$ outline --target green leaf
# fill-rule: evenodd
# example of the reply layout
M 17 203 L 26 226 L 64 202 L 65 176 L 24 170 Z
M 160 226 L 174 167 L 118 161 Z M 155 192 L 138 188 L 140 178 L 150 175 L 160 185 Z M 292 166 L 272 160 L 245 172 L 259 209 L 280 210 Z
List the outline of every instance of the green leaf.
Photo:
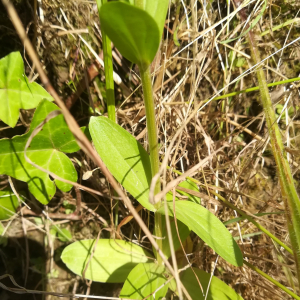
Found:
M 171 256 L 170 245 L 166 227 L 166 222 L 164 216 L 162 219 L 162 228 L 161 232 L 165 233 L 164 239 L 162 241 L 162 249 L 161 249 L 165 256 L 168 258 Z M 182 243 L 184 243 L 184 242 L 189 235 L 190 233 L 190 229 L 183 223 L 181 221 L 177 220 L 177 224 L 180 238 Z M 176 229 L 175 222 L 173 218 L 170 218 L 170 222 L 172 235 L 173 243 L 175 251 L 180 248 L 181 245 L 179 240 L 178 237 Z
M 110 2 L 103 5 L 100 10 L 100 16 L 101 26 L 105 32 L 124 57 L 134 63 L 149 65 L 153 61 L 159 46 L 161 37 L 161 33 L 156 22 L 151 15 L 150 15 L 144 10 L 124 2 Z
M 0 193 L 0 220 L 4 220 L 9 218 L 14 215 L 19 205 L 19 202 L 17 198 L 11 190 L 7 189 L 5 190 L 1 190 Z
M 195 203 L 187 201 L 176 201 L 176 218 L 188 226 L 193 231 L 216 252 L 227 261 L 235 266 L 241 266 L 243 263 L 243 256 L 239 247 L 229 232 L 220 220 L 205 208 Z M 169 215 L 173 217 L 173 203 L 168 203 L 169 211 Z M 164 210 L 163 207 L 156 212 L 164 214 Z
M 193 268 L 193 269 L 197 276 L 202 286 L 203 292 L 200 287 L 195 275 L 191 269 L 188 269 L 181 273 L 180 279 L 190 295 L 193 300 L 242 300 L 243 298 L 239 295 L 231 288 L 221 280 L 214 276 L 213 275 L 210 284 L 209 283 L 211 275 L 200 269 Z M 202 294 L 206 295 L 207 288 L 209 285 L 209 289 L 207 298 Z
M 197 184 L 188 179 L 179 184 L 178 186 L 181 187 L 192 190 L 193 191 L 199 192 L 199 190 Z M 183 191 L 178 190 L 176 191 L 180 194 L 188 197 L 188 201 L 189 200 L 198 204 L 201 204 L 201 200 L 200 198 Z
M 82 276 L 83 272 L 88 264 L 85 274 L 85 278 L 95 281 L 104 282 L 112 282 L 116 283 L 125 281 L 131 270 L 139 263 L 148 261 L 148 257 L 153 257 L 148 252 L 141 247 L 132 243 L 121 240 L 104 239 L 100 239 L 94 252 L 92 260 L 89 259 L 94 248 L 96 240 L 86 240 L 78 241 L 66 247 L 63 251 L 61 258 L 70 270 L 76 274 Z
M 126 280 L 120 294 L 119 298 L 134 299 L 143 299 L 154 292 L 166 282 L 166 279 L 163 274 L 165 270 L 164 266 L 160 266 L 155 263 L 140 263 L 131 271 Z M 153 296 L 146 299 L 153 300 L 160 300 L 166 295 L 168 288 L 167 284 L 164 286 L 155 293 L 155 297 Z
M 48 174 L 34 167 L 25 160 L 24 151 L 26 143 L 32 132 L 47 116 L 50 112 L 59 109 L 56 105 L 44 99 L 38 106 L 36 110 L 29 130 L 26 134 L 9 139 L 4 139 L 0 140 L 0 174 L 5 174 L 28 183 L 29 191 L 43 204 L 47 204 L 54 195 L 56 190 L 54 182 L 50 179 Z M 65 179 L 77 182 L 77 173 L 70 159 L 62 152 L 71 153 L 80 150 L 62 115 L 59 115 L 48 122 L 44 125 L 42 130 L 34 137 L 26 153 L 31 160 L 38 165 L 48 170 Z M 65 192 L 69 191 L 72 186 L 57 180 L 54 180 L 58 188 Z
M 57 230 L 57 234 L 58 238 L 61 242 L 67 242 L 72 240 L 72 235 L 70 231 L 68 229 L 64 228 L 63 229 Z
M 141 204 L 150 211 L 155 211 L 154 205 L 150 204 L 148 199 L 149 193 L 149 188 L 152 178 L 150 160 L 149 155 L 139 142 L 128 132 L 120 126 L 105 117 L 92 117 L 90 121 L 89 128 L 92 139 L 96 149 L 101 158 L 109 170 L 119 183 Z
M 155 20 L 160 32 L 160 38 L 162 37 L 166 16 L 169 3 L 169 0 L 147 0 L 145 4 L 145 9 L 148 13 L 148 14 L 152 16 L 154 20 Z
M 0 119 L 11 127 L 14 127 L 18 121 L 20 109 L 31 109 L 36 108 L 39 103 L 42 99 L 46 99 L 52 101 L 53 99 L 41 86 L 36 83 L 30 83 L 24 73 L 24 67 L 23 60 L 19 52 L 13 52 L 0 60 L 0 107 L 1 105 L 0 114 Z

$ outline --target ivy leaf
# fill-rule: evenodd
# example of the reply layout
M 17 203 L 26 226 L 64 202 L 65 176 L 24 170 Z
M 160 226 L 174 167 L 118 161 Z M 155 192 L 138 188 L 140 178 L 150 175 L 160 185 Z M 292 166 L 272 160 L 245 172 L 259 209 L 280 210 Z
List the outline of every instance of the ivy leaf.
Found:
M 0 60 L 0 104 L 1 108 L 0 113 L 0 119 L 11 127 L 14 127 L 18 121 L 20 109 L 31 109 L 36 108 L 39 103 L 42 99 L 46 99 L 52 101 L 53 99 L 41 86 L 34 82 L 30 84 L 24 73 L 24 64 L 20 52 L 13 52 Z
M 11 139 L 0 139 L 0 174 L 5 174 L 28 183 L 29 191 L 43 204 L 47 204 L 51 199 L 56 191 L 55 184 L 60 189 L 65 192 L 69 191 L 73 186 L 54 179 L 55 183 L 48 177 L 49 175 L 33 166 L 26 161 L 24 155 L 24 151 L 26 143 L 32 132 L 47 116 L 50 112 L 59 109 L 56 105 L 44 99 L 38 106 L 35 112 L 29 131 L 23 135 L 15 137 Z M 68 153 L 77 152 L 79 148 L 62 115 L 59 115 L 48 122 L 44 125 L 42 130 L 35 136 L 26 152 L 31 161 L 44 168 L 65 179 L 77 182 L 77 173 L 71 161 L 63 152 Z
M 19 205 L 19 202 L 17 198 L 11 190 L 7 189 L 5 190 L 1 190 L 0 193 L 0 220 L 4 220 L 9 218 L 14 215 Z
M 193 231 L 216 252 L 227 261 L 235 266 L 241 266 L 243 263 L 243 256 L 240 249 L 230 233 L 219 219 L 202 206 L 189 201 L 176 201 L 176 218 L 186 225 Z M 168 202 L 169 215 L 173 217 L 174 216 L 173 209 L 173 203 Z M 164 214 L 164 208 L 162 207 L 156 212 Z
M 126 280 L 120 294 L 119 298 L 134 299 L 144 299 L 148 296 L 154 292 L 166 282 L 166 279 L 163 274 L 165 270 L 164 266 L 160 266 L 155 263 L 140 263 L 131 271 Z M 160 289 L 153 295 L 146 299 L 153 300 L 158 300 L 162 299 L 166 295 L 168 288 L 167 284 Z
M 91 280 L 101 282 L 108 282 L 115 283 L 124 282 L 131 271 L 136 265 L 142 262 L 147 262 L 149 257 L 153 257 L 148 252 L 141 247 L 132 243 L 121 240 L 103 239 L 98 240 L 97 246 L 95 247 L 96 240 L 92 239 L 93 240 L 84 240 L 73 243 L 65 248 L 62 253 L 61 258 L 68 268 L 77 275 L 82 276 L 85 269 L 85 278 Z M 94 248 L 94 253 L 92 259 L 89 259 Z
M 207 300 L 243 300 L 243 298 L 235 292 L 235 291 L 222 281 L 216 277 L 211 275 L 202 270 L 193 267 L 193 269 L 201 284 L 203 288 L 203 293 L 195 276 L 195 275 L 191 269 L 188 269 L 181 273 L 180 279 L 183 284 L 187 290 L 193 300 L 202 300 L 206 299 Z M 207 294 L 207 298 L 205 298 L 206 292 L 209 285 L 209 290 Z M 211 282 L 209 282 L 211 277 Z
M 89 124 L 89 128 L 92 139 L 96 149 L 101 158 L 109 170 L 119 183 L 141 204 L 150 211 L 155 211 L 154 206 L 149 201 L 149 189 L 152 178 L 150 160 L 149 155 L 139 142 L 128 132 L 120 126 L 107 118 L 103 117 L 92 117 Z
M 134 63 L 149 65 L 151 64 L 155 56 L 159 46 L 161 37 L 161 33 L 156 22 L 151 15 L 144 10 L 125 2 L 120 2 L 112 1 L 101 6 L 100 13 L 100 19 L 102 28 L 124 57 Z

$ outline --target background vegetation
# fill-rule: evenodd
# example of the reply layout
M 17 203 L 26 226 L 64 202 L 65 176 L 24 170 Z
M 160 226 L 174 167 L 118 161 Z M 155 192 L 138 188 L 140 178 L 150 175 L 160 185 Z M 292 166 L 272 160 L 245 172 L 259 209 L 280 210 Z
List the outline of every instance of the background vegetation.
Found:
M 169 158 L 169 166 L 182 173 L 223 146 L 227 146 L 194 174 L 200 191 L 194 195 L 201 198 L 201 203 L 225 223 L 250 263 L 299 295 L 293 256 L 273 241 L 249 221 L 242 218 L 236 219 L 239 214 L 219 201 L 218 194 L 252 217 L 290 247 L 285 218 L 285 211 L 263 111 L 258 91 L 235 93 L 258 85 L 255 72 L 245 73 L 253 64 L 246 36 L 241 36 L 245 24 L 236 14 L 227 24 L 226 19 L 235 8 L 226 1 L 192 1 L 172 1 L 165 25 L 163 41 L 152 67 L 160 148 L 162 159 L 175 133 L 194 111 L 194 107 L 202 103 L 203 107 L 187 124 L 176 141 Z M 101 230 L 101 238 L 113 238 L 117 236 L 116 225 L 128 215 L 128 209 L 120 202 L 116 215 L 115 211 L 116 201 L 75 189 L 66 194 L 58 190 L 48 206 L 43 206 L 30 194 L 26 184 L 12 179 L 14 187 L 25 196 L 30 210 L 25 206 L 20 207 L 11 217 L 0 223 L 0 275 L 7 273 L 13 275 L 18 284 L 28 289 L 80 294 L 118 297 L 121 285 L 85 281 L 68 271 L 60 258 L 62 250 L 72 241 L 96 237 Z M 36 2 L 19 0 L 13 2 L 53 85 L 81 127 L 87 125 L 90 117 L 107 113 L 104 71 L 94 53 L 103 58 L 101 33 L 96 3 L 89 1 L 44 1 L 37 17 L 35 11 Z M 274 54 L 278 50 L 299 38 L 299 3 L 295 1 L 267 1 L 255 1 L 247 6 L 251 22 L 259 17 L 253 29 L 261 57 L 265 59 L 263 67 L 269 84 L 300 77 L 300 46 L 298 42 Z M 238 268 L 228 264 L 192 233 L 186 243 L 185 249 L 192 264 L 218 277 L 234 289 L 245 299 L 289 299 L 289 296 L 246 266 Z M 113 49 L 114 69 L 121 79 L 115 85 L 115 93 L 118 123 L 133 135 L 147 148 L 145 113 L 138 70 Z M 269 88 L 297 190 L 299 190 L 299 82 L 291 82 Z M 39 77 L 3 7 L 0 3 L 0 59 L 13 51 L 20 51 L 25 61 L 25 72 L 29 79 L 39 81 Z M 112 190 L 101 172 L 81 150 L 69 155 L 78 173 L 79 183 L 108 195 Z M 0 138 L 9 138 L 26 132 L 33 117 L 33 110 L 22 110 L 16 128 L 0 123 Z M 133 219 L 121 228 L 121 238 L 135 241 L 149 247 L 149 243 Z M 55 299 L 50 295 L 18 295 L 1 289 L 0 299 Z M 140 214 L 151 229 L 154 216 L 141 209 Z M 1 175 L 0 188 L 10 187 L 9 177 Z M 175 172 L 167 172 L 165 180 L 169 182 L 179 175 Z M 178 253 L 177 257 L 182 266 L 186 265 L 184 254 Z M 2 280 L 3 285 L 11 286 L 9 280 Z M 239 38 L 227 44 L 221 42 Z

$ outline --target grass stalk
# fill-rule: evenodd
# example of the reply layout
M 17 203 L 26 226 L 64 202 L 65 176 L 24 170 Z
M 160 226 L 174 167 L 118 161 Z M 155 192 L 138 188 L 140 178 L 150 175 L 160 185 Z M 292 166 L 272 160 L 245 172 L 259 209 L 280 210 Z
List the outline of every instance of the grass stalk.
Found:
M 244 259 L 243 263 L 248 266 L 248 267 L 254 271 L 259 274 L 266 279 L 271 282 L 279 288 L 295 299 L 300 300 L 300 297 L 298 296 L 290 290 L 283 285 L 281 284 L 277 281 L 265 273 L 258 268 L 254 266 L 245 260 Z
M 260 87 L 258 86 L 256 87 L 254 87 L 230 93 L 213 98 L 212 101 L 214 101 L 229 98 L 227 97 L 232 97 L 240 94 L 247 93 L 260 90 Z M 267 87 L 271 87 L 283 84 L 292 83 L 290 82 L 300 81 L 300 77 L 296 77 L 296 78 L 289 79 L 272 83 L 267 84 Z M 211 100 L 209 100 L 204 101 L 207 102 Z
M 292 174 L 287 158 L 287 154 L 282 139 L 281 134 L 272 105 L 272 103 L 268 89 L 265 76 L 263 69 L 260 66 L 256 71 L 260 89 L 261 99 L 265 114 L 267 126 L 269 133 L 271 145 L 277 168 L 281 189 L 282 195 L 285 205 L 287 223 L 295 259 L 299 285 L 300 283 L 300 204 L 299 198 L 296 191 Z M 247 35 L 253 62 L 255 65 L 261 61 L 260 55 L 254 35 L 253 30 L 250 30 Z M 242 9 L 240 15 L 243 21 L 247 20 L 246 10 Z
M 257 222 L 254 218 L 245 213 L 240 209 L 231 203 L 219 194 L 214 191 L 210 189 L 210 193 L 214 195 L 226 205 L 237 212 L 238 213 L 243 217 L 245 218 L 263 232 L 287 251 L 292 254 L 293 254 L 293 250 L 290 248 L 276 237 L 263 226 Z M 203 185 L 199 181 L 193 178 L 189 177 L 186 178 L 194 182 L 199 185 Z M 173 172 L 178 173 L 176 174 L 183 175 L 180 171 L 173 169 Z

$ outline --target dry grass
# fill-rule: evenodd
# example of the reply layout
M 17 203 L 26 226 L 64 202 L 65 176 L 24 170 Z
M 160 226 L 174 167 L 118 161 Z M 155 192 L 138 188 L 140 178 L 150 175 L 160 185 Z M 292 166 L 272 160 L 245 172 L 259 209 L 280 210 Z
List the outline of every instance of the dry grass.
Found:
M 271 213 L 256 219 L 281 240 L 290 244 L 283 214 L 270 214 L 284 211 L 276 172 L 258 92 L 246 93 L 216 101 L 205 101 L 220 93 L 220 95 L 258 85 L 254 72 L 234 80 L 251 67 L 248 47 L 243 37 L 226 46 L 219 42 L 240 35 L 243 25 L 236 16 L 227 24 L 225 20 L 215 27 L 213 26 L 233 12 L 232 4 L 228 10 L 225 1 L 206 2 L 205 10 L 202 2 L 184 1 L 186 10 L 189 15 L 188 24 L 182 1 L 174 1 L 167 18 L 163 44 L 153 67 L 155 95 L 157 102 L 157 120 L 161 148 L 160 153 L 163 159 L 169 147 L 168 164 L 171 168 L 184 172 L 227 143 L 227 148 L 220 152 L 193 176 L 202 183 L 198 190 L 208 196 L 202 199 L 202 204 L 224 222 L 237 216 L 235 212 L 225 206 L 209 193 L 212 188 L 245 212 L 252 214 Z M 95 62 L 95 57 L 79 36 L 86 40 L 101 57 L 101 41 L 97 11 L 92 1 L 44 1 L 44 23 L 38 20 L 36 48 L 52 82 L 65 100 L 73 93 L 86 68 Z M 267 59 L 264 66 L 269 83 L 300 76 L 300 45 L 296 43 L 273 56 L 274 52 L 299 37 L 299 21 L 261 37 L 260 33 L 297 17 L 299 5 L 296 1 L 270 1 L 263 16 L 255 28 L 262 57 Z M 61 292 L 94 293 L 100 295 L 117 295 L 120 286 L 93 284 L 91 290 L 81 281 L 63 270 L 53 256 L 64 244 L 58 241 L 52 242 L 50 227 L 57 222 L 43 218 L 39 226 L 29 217 L 23 217 L 19 214 L 2 224 L 8 228 L 7 236 L 16 242 L 27 232 L 28 239 L 32 239 L 29 233 L 35 231 L 37 236 L 44 236 L 48 242 L 44 246 L 38 241 L 47 262 L 44 274 L 52 274 L 47 281 L 35 282 L 33 288 Z M 244 299 L 290 299 L 286 294 L 246 267 L 234 268 L 220 258 L 216 264 L 217 255 L 196 236 L 191 234 L 192 253 L 190 257 L 194 265 L 208 272 L 212 272 L 242 295 Z M 246 219 L 228 226 L 234 237 L 244 236 L 238 243 L 250 262 L 284 285 L 299 291 L 294 272 L 293 257 L 273 243 L 265 234 L 246 236 L 258 232 L 257 228 Z M 147 148 L 144 109 L 139 76 L 114 48 L 115 70 L 123 81 L 116 89 L 118 123 L 129 131 Z M 83 193 L 79 196 L 72 192 L 66 195 L 58 193 L 47 209 L 54 215 L 65 211 L 63 200 L 74 205 L 80 196 L 82 202 L 82 220 L 63 220 L 63 225 L 72 231 L 74 239 L 96 238 L 99 228 L 103 228 L 105 222 L 113 224 L 113 208 L 116 202 Z M 298 153 L 300 124 L 297 109 L 299 105 L 299 86 L 296 82 L 285 86 L 284 94 L 281 86 L 271 90 L 274 102 L 294 108 L 294 112 L 280 119 L 282 134 L 290 153 L 289 157 L 297 187 L 299 180 Z M 104 72 L 99 69 L 99 77 L 89 85 L 91 100 L 85 91 L 73 106 L 71 111 L 80 124 L 87 124 L 91 105 L 100 112 L 105 112 Z M 108 193 L 109 188 L 100 171 L 96 170 L 85 184 L 104 193 Z M 134 238 L 148 247 L 138 226 L 133 221 L 122 228 L 123 238 Z M 96 167 L 82 152 L 72 158 L 81 176 Z M 32 274 L 33 260 L 32 246 L 26 254 L 26 243 L 15 246 L 23 251 L 24 265 L 30 257 L 29 267 L 19 280 L 28 273 Z M 257 1 L 249 5 L 252 21 L 262 10 Z M 118 218 L 122 219 L 129 213 L 124 205 L 120 204 Z M 167 171 L 164 180 L 168 183 L 177 176 L 174 172 Z M 109 228 L 102 236 L 115 236 L 114 228 Z M 145 222 L 151 224 L 153 220 L 148 214 L 142 211 Z M 5 260 L 5 247 L 0 252 L 2 260 Z M 36 279 L 29 275 L 29 286 Z M 80 29 L 88 29 L 88 33 L 76 32 Z M 197 113 L 193 108 L 202 104 L 201 108 Z M 54 278 L 54 270 L 58 270 L 58 280 Z M 34 35 L 34 30 L 28 25 L 29 32 Z M 29 121 L 32 114 L 24 112 Z M 32 66 L 28 63 L 27 69 L 29 74 Z M 2 137 L 7 136 L 4 130 L 0 132 Z M 72 33 L 62 34 L 66 31 L 76 30 Z M 37 202 L 31 200 L 30 206 Z M 31 73 L 32 78 L 36 78 L 35 74 Z M 179 134 L 173 142 L 175 134 Z

